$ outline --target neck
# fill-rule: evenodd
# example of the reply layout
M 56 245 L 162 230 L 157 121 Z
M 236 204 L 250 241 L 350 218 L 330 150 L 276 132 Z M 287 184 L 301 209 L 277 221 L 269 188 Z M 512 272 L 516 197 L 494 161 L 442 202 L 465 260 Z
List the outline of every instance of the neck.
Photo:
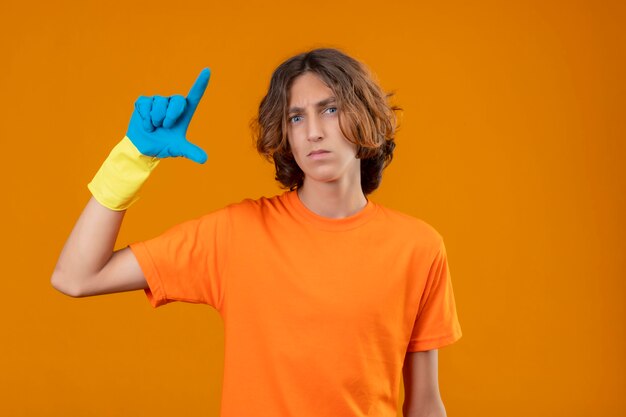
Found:
M 351 216 L 362 210 L 367 204 L 367 200 L 361 188 L 360 177 L 352 181 L 339 181 L 325 182 L 307 181 L 306 176 L 303 186 L 298 189 L 298 196 L 303 204 L 311 211 L 321 216 L 331 218 L 342 218 Z

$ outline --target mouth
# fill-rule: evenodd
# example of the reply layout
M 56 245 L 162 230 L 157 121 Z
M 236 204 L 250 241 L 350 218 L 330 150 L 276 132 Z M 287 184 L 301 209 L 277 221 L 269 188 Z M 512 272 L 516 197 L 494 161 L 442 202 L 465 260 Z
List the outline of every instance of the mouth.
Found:
M 320 154 L 329 153 L 329 151 L 325 150 L 316 150 L 311 152 L 306 156 L 311 156 Z

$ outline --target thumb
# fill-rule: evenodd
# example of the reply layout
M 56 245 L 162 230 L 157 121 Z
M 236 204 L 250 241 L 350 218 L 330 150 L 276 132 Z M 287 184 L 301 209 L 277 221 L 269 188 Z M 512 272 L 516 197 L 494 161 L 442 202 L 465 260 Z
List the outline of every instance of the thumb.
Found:
M 195 162 L 200 164 L 204 164 L 208 158 L 207 154 L 203 149 L 196 145 L 190 142 L 186 141 L 180 145 L 179 151 L 181 155 Z

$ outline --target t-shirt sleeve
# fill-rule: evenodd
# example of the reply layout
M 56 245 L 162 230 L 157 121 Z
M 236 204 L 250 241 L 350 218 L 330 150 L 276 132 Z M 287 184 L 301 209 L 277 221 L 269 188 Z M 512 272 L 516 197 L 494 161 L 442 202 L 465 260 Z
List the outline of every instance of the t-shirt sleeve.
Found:
M 445 246 L 441 239 L 430 267 L 408 347 L 407 352 L 423 351 L 441 348 L 457 341 L 462 335 L 459 321 L 457 315 L 455 301 Z
M 156 237 L 149 240 L 133 243 L 129 245 L 138 261 L 149 287 L 144 290 L 149 302 L 155 308 L 173 301 L 208 304 L 221 311 L 224 294 L 224 272 L 227 260 L 230 231 L 230 222 L 228 206 L 200 217 L 178 224 Z

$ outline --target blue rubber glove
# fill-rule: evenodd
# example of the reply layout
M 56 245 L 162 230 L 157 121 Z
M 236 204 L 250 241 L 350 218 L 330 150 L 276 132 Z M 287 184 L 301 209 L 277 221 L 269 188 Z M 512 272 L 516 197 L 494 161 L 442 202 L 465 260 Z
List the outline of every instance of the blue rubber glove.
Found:
M 206 89 L 210 76 L 210 68 L 205 68 L 201 72 L 186 98 L 180 95 L 176 95 L 169 97 L 156 96 L 148 97 L 142 96 L 137 99 L 126 135 L 142 155 L 161 158 L 182 156 L 201 164 L 207 161 L 207 152 L 186 140 L 186 133 L 193 115 Z

